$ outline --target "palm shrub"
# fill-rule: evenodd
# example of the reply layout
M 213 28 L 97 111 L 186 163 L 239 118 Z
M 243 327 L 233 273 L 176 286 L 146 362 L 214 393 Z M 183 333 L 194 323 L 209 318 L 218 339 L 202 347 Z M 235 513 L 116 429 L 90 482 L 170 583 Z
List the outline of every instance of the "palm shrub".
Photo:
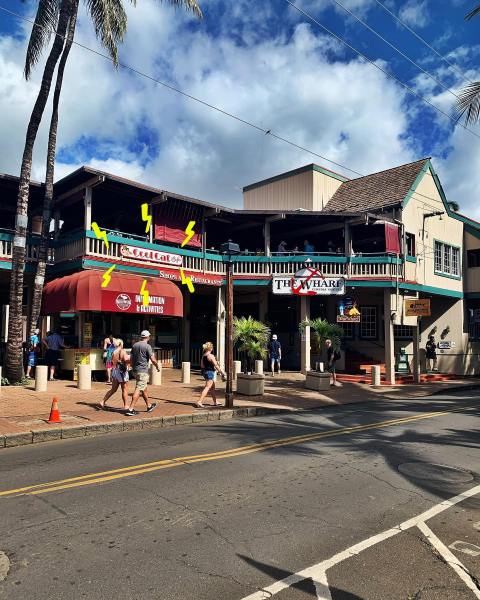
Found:
M 270 328 L 249 316 L 248 318 L 242 317 L 238 318 L 234 316 L 233 323 L 233 340 L 240 352 L 245 352 L 247 357 L 247 370 L 253 371 L 252 366 L 256 359 L 265 359 L 267 356 L 267 346 L 270 335 Z
M 342 327 L 336 324 L 332 324 L 325 319 L 317 318 L 312 320 L 306 319 L 300 323 L 299 327 L 301 332 L 304 332 L 306 327 L 310 327 L 318 343 L 320 350 L 324 348 L 326 339 L 331 340 L 334 351 L 339 351 L 341 346 L 342 339 L 344 335 L 344 331 Z

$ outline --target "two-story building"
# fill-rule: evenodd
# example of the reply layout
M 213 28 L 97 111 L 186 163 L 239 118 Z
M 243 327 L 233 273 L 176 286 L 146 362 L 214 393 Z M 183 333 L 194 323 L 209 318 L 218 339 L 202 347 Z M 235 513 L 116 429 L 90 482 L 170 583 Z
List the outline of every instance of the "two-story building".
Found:
M 307 317 L 337 321 L 347 298 L 358 307 L 361 317 L 342 323 L 345 333 L 342 369 L 352 373 L 373 362 L 385 363 L 386 378 L 393 381 L 397 351 L 405 347 L 411 362 L 417 319 L 404 314 L 404 298 L 430 299 L 431 316 L 421 318 L 419 330 L 421 348 L 430 333 L 442 342 L 438 364 L 439 371 L 471 374 L 478 371 L 478 359 L 472 339 L 476 302 L 473 278 L 466 275 L 464 252 L 480 251 L 480 225 L 451 211 L 430 160 L 426 159 L 352 180 L 319 166 L 309 165 L 244 187 L 244 208 L 234 209 L 194 199 L 85 167 L 56 182 L 51 262 L 44 297 L 44 327 L 59 326 L 71 346 L 99 345 L 110 331 L 130 345 L 142 329 L 152 329 L 155 346 L 177 364 L 186 359 L 198 365 L 203 341 L 213 340 L 222 363 L 225 355 L 225 278 L 227 258 L 220 253 L 220 245 L 230 239 L 239 244 L 242 253 L 234 258 L 234 315 L 250 315 L 268 324 L 282 341 L 284 369 L 307 370 L 320 356 L 307 330 L 301 335 L 298 324 Z M 147 204 L 154 223 L 147 234 L 140 206 Z M 140 291 L 145 281 L 152 301 L 144 307 Z M 41 208 L 33 204 L 31 219 L 36 232 Z M 194 236 L 184 245 L 186 226 L 194 220 Z M 91 230 L 93 222 L 106 232 L 108 244 Z M 191 279 L 196 289 L 191 294 L 181 277 Z M 106 271 L 114 266 L 109 284 L 102 288 Z M 12 178 L 0 178 L 2 195 L 7 184 L 12 186 Z M 465 292 L 469 311 L 465 311 Z M 8 269 L 8 255 L 3 265 Z

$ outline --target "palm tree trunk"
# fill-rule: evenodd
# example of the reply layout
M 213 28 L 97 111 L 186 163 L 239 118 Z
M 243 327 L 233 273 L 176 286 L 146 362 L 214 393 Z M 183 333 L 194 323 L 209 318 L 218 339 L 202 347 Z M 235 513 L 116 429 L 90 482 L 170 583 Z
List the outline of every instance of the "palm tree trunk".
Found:
M 15 231 L 12 254 L 12 274 L 10 282 L 8 336 L 6 359 L 6 376 L 13 383 L 21 381 L 23 374 L 22 348 L 23 338 L 22 308 L 27 226 L 28 222 L 28 207 L 33 148 L 39 127 L 48 98 L 55 68 L 63 48 L 70 12 L 70 0 L 63 0 L 61 5 L 57 29 L 51 50 L 45 65 L 41 86 L 34 106 L 31 115 L 27 130 L 22 160 L 17 201 Z
M 75 32 L 78 10 L 79 0 L 73 0 L 65 45 L 59 62 L 54 92 L 52 113 L 49 132 L 44 197 L 42 225 L 42 231 L 36 268 L 29 330 L 33 335 L 33 331 L 37 326 L 40 314 L 43 288 L 47 263 L 50 237 L 50 227 L 53 198 L 53 189 L 57 136 L 58 124 L 58 108 L 66 63 L 72 46 Z

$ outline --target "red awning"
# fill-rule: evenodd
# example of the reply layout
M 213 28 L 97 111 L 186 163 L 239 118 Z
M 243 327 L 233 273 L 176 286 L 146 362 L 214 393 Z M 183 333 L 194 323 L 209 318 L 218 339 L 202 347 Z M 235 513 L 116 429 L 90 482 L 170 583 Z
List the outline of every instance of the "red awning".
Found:
M 162 279 L 117 272 L 111 273 L 111 280 L 106 288 L 102 288 L 105 272 L 94 270 L 86 270 L 51 281 L 44 287 L 43 298 L 42 314 L 46 315 L 62 312 L 98 311 L 141 314 L 148 315 L 183 316 L 183 298 L 180 289 L 170 281 Z M 145 279 L 149 296 L 149 304 L 144 306 L 140 290 Z

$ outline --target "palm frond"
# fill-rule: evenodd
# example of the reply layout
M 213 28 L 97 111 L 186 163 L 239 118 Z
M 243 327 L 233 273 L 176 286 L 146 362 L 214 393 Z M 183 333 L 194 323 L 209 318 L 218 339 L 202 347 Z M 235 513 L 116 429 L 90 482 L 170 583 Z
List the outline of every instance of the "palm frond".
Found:
M 317 318 L 312 320 L 306 319 L 299 324 L 300 331 L 304 331 L 307 326 L 309 326 L 313 332 L 317 340 L 320 347 L 324 345 L 326 340 L 329 339 L 332 341 L 332 345 L 335 350 L 339 350 L 341 345 L 341 341 L 344 335 L 344 331 L 342 327 L 336 324 L 329 323 L 326 319 Z
M 458 212 L 460 209 L 460 207 L 458 203 L 454 201 L 448 201 L 448 205 L 450 209 L 454 212 Z
M 168 0 L 169 3 L 176 7 L 182 7 L 186 9 L 193 12 L 198 18 L 202 18 L 203 14 L 199 5 L 196 0 Z
M 24 77 L 28 80 L 34 67 L 37 63 L 43 50 L 49 43 L 52 34 L 56 29 L 58 21 L 59 7 L 59 0 L 39 0 L 37 11 L 34 23 L 27 48 L 24 72 Z
M 265 325 L 249 316 L 248 318 L 242 317 L 233 319 L 233 341 L 240 345 L 239 350 L 247 350 L 247 345 L 252 342 L 257 342 L 265 347 L 268 342 L 270 334 L 270 329 Z
M 460 93 L 455 105 L 454 111 L 458 120 L 465 116 L 465 124 L 467 125 L 476 123 L 480 117 L 480 81 L 479 81 L 466 85 Z
M 470 20 L 476 16 L 480 14 L 480 5 L 479 5 L 471 11 L 465 16 L 465 20 Z
M 86 6 L 92 20 L 96 34 L 104 48 L 105 48 L 116 66 L 118 65 L 118 43 L 123 41 L 127 26 L 127 16 L 121 0 L 87 0 Z

